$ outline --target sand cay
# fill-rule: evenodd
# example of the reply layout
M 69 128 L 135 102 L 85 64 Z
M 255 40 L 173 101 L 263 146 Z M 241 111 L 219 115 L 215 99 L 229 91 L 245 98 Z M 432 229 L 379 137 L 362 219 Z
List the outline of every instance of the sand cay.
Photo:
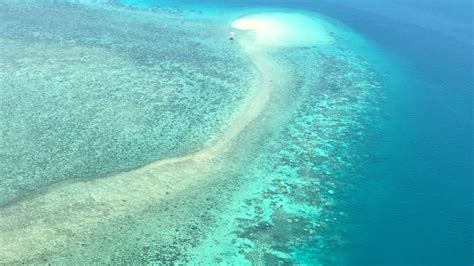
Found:
M 225 154 L 231 151 L 235 138 L 258 117 L 272 96 L 272 90 L 276 87 L 285 87 L 285 70 L 267 54 L 261 38 L 256 42 L 243 36 L 239 41 L 248 56 L 260 73 L 260 83 L 248 97 L 240 113 L 230 127 L 211 146 L 192 154 L 158 161 L 135 170 L 96 180 L 77 182 L 64 182 L 52 187 L 44 193 L 30 197 L 6 206 L 2 208 L 0 239 L 0 263 L 32 262 L 40 258 L 58 253 L 67 248 L 68 242 L 81 239 L 103 226 L 107 226 L 108 222 L 158 203 L 163 199 L 181 191 L 207 177 L 225 160 Z M 278 24 L 284 27 L 286 23 L 282 21 Z M 286 40 L 285 47 L 290 44 Z M 280 32 L 280 39 L 284 33 Z
M 256 39 L 257 43 L 268 46 L 281 47 L 306 47 L 324 44 L 332 44 L 335 40 L 325 28 L 320 20 L 312 17 L 297 13 L 265 13 L 261 14 L 254 14 L 244 16 L 234 21 L 233 27 L 240 30 L 251 30 L 255 32 Z

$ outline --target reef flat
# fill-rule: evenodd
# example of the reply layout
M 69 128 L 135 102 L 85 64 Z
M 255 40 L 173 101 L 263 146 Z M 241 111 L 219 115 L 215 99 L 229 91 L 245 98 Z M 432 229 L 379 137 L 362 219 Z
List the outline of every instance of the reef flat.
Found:
M 309 44 L 303 37 L 301 42 L 286 41 L 283 46 L 263 41 L 252 28 L 240 28 L 226 17 L 219 20 L 191 19 L 179 12 L 167 12 L 159 9 L 139 10 L 119 5 L 39 5 L 29 3 L 22 7 L 33 11 L 78 12 L 76 24 L 93 14 L 101 19 L 91 24 L 107 29 L 98 33 L 94 42 L 77 47 L 76 36 L 71 37 L 73 47 L 58 48 L 62 42 L 50 39 L 27 42 L 15 31 L 2 30 L 2 42 L 24 46 L 18 57 L 29 51 L 31 55 L 50 51 L 40 61 L 58 57 L 71 58 L 71 62 L 51 61 L 48 79 L 69 77 L 68 67 L 83 69 L 102 61 L 101 68 L 93 67 L 82 77 L 73 76 L 57 82 L 67 91 L 76 86 L 64 86 L 70 80 L 94 80 L 79 93 L 93 93 L 86 99 L 71 96 L 63 111 L 50 107 L 39 114 L 65 115 L 77 104 L 91 114 L 103 109 L 104 114 L 96 119 L 109 119 L 109 110 L 116 110 L 116 119 L 128 119 L 119 132 L 133 130 L 127 111 L 141 110 L 140 114 L 148 119 L 141 125 L 153 132 L 137 130 L 129 135 L 126 151 L 120 150 L 120 141 L 109 138 L 106 146 L 114 157 L 107 156 L 101 148 L 106 138 L 117 136 L 116 125 L 96 121 L 96 126 L 105 124 L 104 140 L 75 135 L 85 145 L 96 144 L 89 148 L 96 156 L 83 173 L 80 165 L 72 164 L 76 176 L 54 174 L 76 161 L 60 159 L 57 168 L 49 169 L 35 157 L 43 151 L 31 152 L 31 161 L 37 162 L 40 175 L 18 184 L 17 191 L 39 187 L 48 187 L 28 196 L 18 197 L 1 207 L 0 227 L 0 263 L 102 264 L 171 263 L 188 264 L 320 264 L 335 263 L 337 254 L 333 251 L 343 249 L 346 234 L 342 225 L 348 215 L 341 210 L 346 201 L 344 194 L 356 180 L 357 161 L 368 154 L 357 152 L 376 127 L 374 123 L 382 98 L 381 78 L 362 52 L 352 49 L 353 44 L 366 45 L 364 41 L 339 24 L 312 14 L 288 15 L 284 13 L 243 13 L 235 18 L 269 18 L 288 29 L 279 33 L 283 38 L 304 20 L 318 24 Z M 23 172 L 9 168 L 1 188 L 10 191 Z M 48 132 L 61 152 L 70 153 L 63 131 Z M 202 88 L 175 85 L 184 76 L 191 80 L 201 76 Z M 15 128 L 23 116 L 11 120 L 12 132 L 43 132 L 38 129 Z M 83 64 L 75 55 L 92 51 L 96 54 Z M 110 103 L 110 87 L 126 94 Z M 5 4 L 0 10 L 12 17 L 17 6 Z M 174 109 L 160 109 L 155 105 L 163 102 L 172 104 Z M 87 120 L 73 121 L 78 128 L 88 125 Z M 2 153 L 9 156 L 14 148 L 2 146 Z M 136 103 L 130 109 L 118 104 L 123 101 Z M 54 94 L 59 103 L 67 97 L 61 92 Z M 133 55 L 138 50 L 146 58 L 143 62 Z M 235 31 L 235 42 L 227 39 L 229 31 Z M 39 64 L 24 63 L 16 69 L 28 68 Z M 20 83 L 22 75 L 17 80 L 6 74 L 14 85 Z M 31 123 L 38 122 L 37 113 L 31 113 Z M 3 64 L 22 61 L 13 56 Z M 100 163 L 104 158 L 111 162 L 109 168 Z M 17 28 L 29 22 L 18 19 Z M 142 39 L 148 46 L 133 45 Z M 92 176 L 88 171 L 95 166 L 98 170 Z M 168 118 L 160 116 L 164 110 L 170 113 Z M 78 113 L 75 118 L 83 118 L 85 113 Z M 93 130 L 82 128 L 86 135 Z M 19 142 L 10 138 L 8 144 Z M 10 192 L 14 197 L 23 193 Z M 12 91 L 9 99 L 16 99 Z M 160 55 L 147 57 L 154 52 Z
M 229 124 L 247 94 L 256 84 L 256 71 L 240 49 L 226 40 L 226 29 L 204 21 L 193 21 L 165 12 L 144 12 L 106 5 L 101 6 L 42 1 L 42 2 L 3 1 L 0 5 L 0 41 L 2 49 L 0 61 L 2 82 L 0 116 L 2 127 L 0 147 L 0 205 L 62 180 L 77 178 L 96 178 L 139 167 L 149 162 L 198 150 L 212 142 Z

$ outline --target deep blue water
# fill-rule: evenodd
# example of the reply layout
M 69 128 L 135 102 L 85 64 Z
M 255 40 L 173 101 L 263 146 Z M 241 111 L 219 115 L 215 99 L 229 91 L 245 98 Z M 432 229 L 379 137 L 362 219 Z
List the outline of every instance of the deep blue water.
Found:
M 331 4 L 322 4 L 317 9 L 346 23 L 368 38 L 376 42 L 389 53 L 402 62 L 403 71 L 406 79 L 392 87 L 387 108 L 391 119 L 382 143 L 376 147 L 382 156 L 380 164 L 367 166 L 367 174 L 373 182 L 361 191 L 358 213 L 358 222 L 362 225 L 353 238 L 352 261 L 356 264 L 391 264 L 470 265 L 474 262 L 473 241 L 473 219 L 472 138 L 473 52 L 472 18 L 472 5 L 468 2 L 416 1 L 412 3 L 399 1 L 386 7 L 357 6 L 343 7 Z M 458 32 L 444 31 L 444 25 L 457 26 Z M 445 14 L 444 19 L 426 18 L 438 14 Z M 419 15 L 407 15 L 407 10 Z
M 406 265 L 420 264 L 441 265 L 472 265 L 474 261 L 473 230 L 473 150 L 472 114 L 473 78 L 473 7 L 471 1 L 398 0 L 371 1 L 367 0 L 331 1 L 279 1 L 275 0 L 245 1 L 227 0 L 225 4 L 244 6 L 255 5 L 269 5 L 310 9 L 340 20 L 380 46 L 387 55 L 393 58 L 404 77 L 393 76 L 387 104 L 388 126 L 381 141 L 372 148 L 380 154 L 379 162 L 365 167 L 369 182 L 364 185 L 354 203 L 355 230 L 352 241 L 352 246 L 348 251 L 354 265 L 381 264 Z M 212 4 L 223 4 L 222 1 L 203 1 Z
M 303 8 L 317 11 L 341 21 L 378 45 L 396 63 L 391 78 L 387 106 L 388 122 L 383 137 L 372 148 L 379 156 L 377 163 L 368 163 L 364 171 L 369 180 L 359 191 L 359 195 L 354 198 L 353 213 L 355 228 L 348 254 L 353 265 L 381 264 L 406 265 L 470 265 L 474 264 L 473 223 L 474 203 L 472 166 L 473 152 L 472 112 L 473 80 L 473 7 L 471 1 L 401 0 L 297 1 L 262 0 L 258 1 L 226 0 L 228 1 L 181 1 L 185 3 L 220 5 L 257 6 L 266 5 Z
M 384 49 L 403 62 L 406 81 L 392 87 L 389 99 L 391 123 L 382 142 L 378 147 L 380 153 L 384 156 L 381 165 L 368 165 L 367 172 L 373 183 L 361 192 L 358 213 L 358 221 L 362 226 L 354 235 L 351 261 L 355 264 L 379 264 L 470 265 L 474 262 L 473 239 L 472 120 L 473 68 L 472 4 L 468 1 L 411 1 L 393 1 L 385 7 L 381 5 L 376 6 L 349 4 L 344 7 L 332 4 L 322 4 L 315 8 L 344 22 L 378 44 Z M 444 30 L 453 24 L 458 28 L 457 32 Z M 430 18 L 442 13 L 445 19 Z
M 382 141 L 374 147 L 381 155 L 380 163 L 368 165 L 366 169 L 370 183 L 360 190 L 361 194 L 355 204 L 356 229 L 349 252 L 354 265 L 381 264 L 406 265 L 420 264 L 441 265 L 471 265 L 474 261 L 473 230 L 473 165 L 472 98 L 474 86 L 473 81 L 473 9 L 471 1 L 388 1 L 293 1 L 292 6 L 301 7 L 317 11 L 340 20 L 380 46 L 387 54 L 399 62 L 405 77 L 401 79 L 394 77 L 387 108 L 390 121 Z M 267 4 L 286 5 L 281 1 L 262 1 Z

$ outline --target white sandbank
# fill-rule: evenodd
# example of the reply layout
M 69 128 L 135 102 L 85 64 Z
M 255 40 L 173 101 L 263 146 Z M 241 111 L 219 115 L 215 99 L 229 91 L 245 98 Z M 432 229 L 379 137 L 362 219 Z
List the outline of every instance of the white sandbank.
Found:
M 246 31 L 250 30 L 255 32 L 256 43 L 263 45 L 278 47 L 308 47 L 318 45 L 332 44 L 335 40 L 325 28 L 322 22 L 318 18 L 298 13 L 288 13 L 276 12 L 274 13 L 265 13 L 246 15 L 234 21 L 232 27 L 236 29 Z

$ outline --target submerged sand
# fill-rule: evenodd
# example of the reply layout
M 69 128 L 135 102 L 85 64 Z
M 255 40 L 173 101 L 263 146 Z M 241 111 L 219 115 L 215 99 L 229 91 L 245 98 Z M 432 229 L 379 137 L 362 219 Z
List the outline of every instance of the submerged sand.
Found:
M 99 227 L 111 220 L 119 218 L 135 210 L 139 210 L 155 204 L 169 195 L 177 193 L 208 175 L 223 158 L 224 153 L 228 151 L 237 135 L 243 130 L 261 113 L 270 97 L 275 82 L 284 82 L 285 73 L 260 47 L 252 45 L 248 42 L 242 42 L 248 55 L 260 73 L 260 84 L 247 99 L 241 113 L 235 121 L 213 145 L 198 152 L 184 156 L 162 160 L 131 171 L 105 178 L 83 182 L 71 182 L 61 184 L 52 188 L 43 194 L 28 198 L 14 204 L 4 207 L 0 219 L 1 228 L 0 235 L 2 242 L 0 246 L 0 263 L 7 263 L 33 261 L 37 258 L 66 248 L 69 241 L 82 238 Z M 279 81 L 274 81 L 274 77 L 279 77 Z
M 207 178 L 225 161 L 226 154 L 231 151 L 237 137 L 258 118 L 272 97 L 275 88 L 284 87 L 288 79 L 284 68 L 267 53 L 268 46 L 293 47 L 332 43 L 333 39 L 328 34 L 307 18 L 294 14 L 266 14 L 244 17 L 236 21 L 233 26 L 241 30 L 253 30 L 257 31 L 256 40 L 248 39 L 243 35 L 239 42 L 260 74 L 259 84 L 246 99 L 241 111 L 228 129 L 210 146 L 197 152 L 183 156 L 166 159 L 151 163 L 138 169 L 99 179 L 79 182 L 75 181 L 65 182 L 52 187 L 44 193 L 25 199 L 2 208 L 0 236 L 0 263 L 34 262 L 38 259 L 63 252 L 68 249 L 68 243 L 84 239 L 97 229 L 108 225 L 112 221 L 123 218 L 132 213 L 153 206 Z M 313 27 L 314 33 L 307 26 Z

